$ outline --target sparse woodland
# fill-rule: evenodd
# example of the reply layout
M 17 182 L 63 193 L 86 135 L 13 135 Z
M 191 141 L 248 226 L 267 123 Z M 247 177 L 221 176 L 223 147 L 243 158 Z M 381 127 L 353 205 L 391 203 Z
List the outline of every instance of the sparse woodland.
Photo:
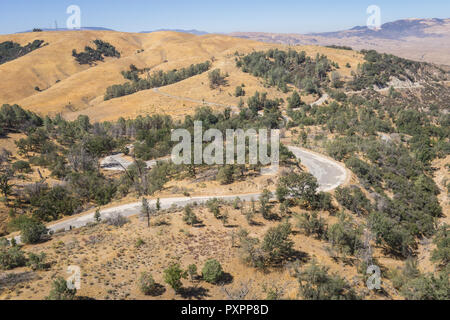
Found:
M 243 97 L 240 112 L 233 114 L 229 108 L 219 113 L 204 105 L 179 122 L 166 115 L 142 116 L 110 122 L 92 123 L 87 116 L 80 116 L 74 121 L 67 121 L 62 116 L 42 117 L 15 105 L 3 105 L 0 110 L 0 141 L 12 134 L 23 134 L 15 143 L 20 161 L 5 149 L 0 151 L 0 191 L 9 219 L 1 234 L 19 231 L 28 246 L 22 247 L 3 238 L 0 242 L 0 270 L 30 268 L 44 273 L 53 268 L 51 262 L 72 251 L 89 260 L 83 251 L 106 248 L 109 241 L 120 249 L 111 261 L 90 261 L 109 269 L 114 265 L 130 277 L 123 286 L 131 296 L 191 298 L 229 298 L 236 295 L 241 298 L 276 299 L 344 300 L 394 298 L 417 299 L 449 299 L 449 225 L 441 221 L 446 214 L 438 198 L 441 192 L 434 179 L 433 160 L 448 158 L 450 151 L 450 89 L 438 83 L 449 75 L 433 66 L 371 51 L 363 51 L 365 60 L 351 80 L 345 82 L 331 74 L 342 67 L 322 54 L 312 58 L 301 52 L 274 49 L 236 56 L 235 63 L 241 70 L 290 95 L 287 101 L 271 97 L 265 92 L 245 92 L 246 84 L 236 87 L 236 97 Z M 116 221 L 99 221 L 80 230 L 50 236 L 43 224 L 130 197 L 151 197 L 162 191 L 170 182 L 197 178 L 211 167 L 204 165 L 175 165 L 167 160 L 148 170 L 144 161 L 169 156 L 172 149 L 171 131 L 180 127 L 193 132 L 194 121 L 202 121 L 204 131 L 214 127 L 225 133 L 225 129 L 270 128 L 289 132 L 289 142 L 323 153 L 344 164 L 355 176 L 351 182 L 331 192 L 321 192 L 316 178 L 305 171 L 285 146 L 281 146 L 281 164 L 285 169 L 259 199 L 247 204 L 237 198 L 232 204 L 213 199 L 206 204 L 166 210 L 144 208 L 146 222 L 117 217 Z M 227 76 L 208 61 L 177 70 L 153 72 L 132 66 L 121 74 L 129 82 L 107 88 L 105 100 L 175 83 L 209 71 L 208 77 L 212 91 L 227 85 Z M 216 180 L 223 186 L 255 178 L 262 166 L 225 165 L 214 167 Z M 239 268 L 271 280 L 277 274 L 287 274 L 294 284 L 294 295 L 291 287 L 278 282 L 251 289 L 249 283 L 238 284 L 234 279 Z M 110 44 L 98 41 L 96 50 L 90 48 L 73 55 L 80 64 L 121 56 Z M 133 165 L 120 174 L 108 174 L 100 167 L 99 160 L 118 151 L 132 157 Z M 365 287 L 367 266 L 380 264 L 387 287 L 371 293 Z M 435 272 L 422 272 L 418 266 L 418 254 L 425 238 L 433 244 L 430 255 Z M 47 295 L 48 299 L 77 299 L 77 292 L 65 287 L 61 279 L 56 279 Z M 423 86 L 405 92 L 392 87 L 385 93 L 374 89 L 387 88 L 392 77 L 405 81 L 423 81 Z M 127 270 L 125 257 L 144 261 L 161 260 L 165 263 L 144 272 L 132 267 Z M 322 105 L 307 104 L 302 99 L 309 94 L 328 95 L 329 99 Z M 51 183 L 43 178 L 30 182 L 32 172 L 43 169 L 50 171 Z M 320 265 L 322 260 L 345 266 L 345 276 L 326 265 Z M 123 298 L 118 286 L 98 298 Z M 95 283 L 116 281 L 96 270 Z M 164 244 L 171 249 L 164 257 L 155 257 Z M 385 267 L 386 261 L 395 261 L 396 268 Z M 323 253 L 327 258 L 317 259 L 317 253 Z M 34 244 L 44 251 L 35 253 Z M 347 277 L 351 268 L 354 278 Z

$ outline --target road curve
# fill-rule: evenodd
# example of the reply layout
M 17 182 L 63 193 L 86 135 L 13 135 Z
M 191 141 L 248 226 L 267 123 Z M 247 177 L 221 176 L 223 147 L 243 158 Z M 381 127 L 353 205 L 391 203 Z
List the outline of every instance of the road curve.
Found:
M 293 146 L 288 146 L 288 149 L 297 157 L 308 170 L 313 175 L 317 178 L 319 185 L 319 190 L 326 192 L 333 190 L 346 182 L 348 175 L 346 168 L 342 165 L 321 155 L 308 150 Z M 195 203 L 200 204 L 205 204 L 209 199 L 217 198 L 226 201 L 232 201 L 238 197 L 243 201 L 258 200 L 260 193 L 255 193 L 251 194 L 218 195 L 191 197 L 160 198 L 161 209 L 168 209 L 174 206 L 181 208 Z M 53 223 L 47 226 L 49 230 L 55 232 L 83 227 L 95 221 L 94 217 L 94 213 L 87 214 L 70 218 L 63 221 Z M 141 202 L 137 202 L 106 209 L 100 211 L 102 220 L 115 215 L 120 214 L 125 217 L 129 217 L 139 214 L 141 207 Z M 156 200 L 149 200 L 150 206 L 156 207 Z M 120 155 L 115 155 L 114 160 L 121 162 Z M 19 243 L 21 236 L 15 238 Z
M 333 190 L 346 182 L 348 175 L 346 168 L 342 165 L 321 155 L 308 150 L 293 146 L 288 146 L 288 148 L 317 179 L 319 186 L 319 191 L 328 192 Z M 243 194 L 220 196 L 215 195 L 211 196 L 160 198 L 161 209 L 168 209 L 174 206 L 181 207 L 195 203 L 199 204 L 203 204 L 211 199 L 216 198 L 226 201 L 232 201 L 238 197 L 243 201 L 257 200 L 261 194 L 255 193 L 253 194 Z M 70 218 L 63 221 L 53 223 L 47 226 L 49 230 L 54 232 L 79 228 L 95 221 L 93 213 L 83 215 Z M 115 215 L 120 214 L 125 217 L 133 216 L 140 213 L 141 206 L 141 202 L 136 202 L 102 210 L 100 212 L 102 220 Z M 100 163 L 102 168 L 106 170 L 119 171 L 123 171 L 131 165 L 131 162 L 123 158 L 124 154 L 117 154 L 105 158 Z M 175 96 L 162 92 L 155 88 L 154 92 L 173 98 L 183 100 L 214 106 L 231 107 L 234 113 L 238 107 Z M 328 95 L 324 95 L 318 100 L 313 105 L 320 105 L 328 99 Z M 156 165 L 156 160 L 147 161 L 147 167 L 152 167 Z M 156 206 L 156 200 L 149 200 L 149 206 Z M 20 244 L 20 236 L 14 238 Z

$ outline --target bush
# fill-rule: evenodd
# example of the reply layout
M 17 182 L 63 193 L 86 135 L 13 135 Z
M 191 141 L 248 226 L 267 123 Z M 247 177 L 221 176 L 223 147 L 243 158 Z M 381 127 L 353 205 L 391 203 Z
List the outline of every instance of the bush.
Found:
M 21 240 L 23 243 L 30 244 L 34 244 L 38 243 L 43 240 L 43 237 L 48 234 L 48 229 L 40 222 L 35 221 L 33 220 L 29 220 L 29 221 L 22 225 L 21 228 Z
M 12 247 L 7 249 L 5 248 L 0 249 L 0 268 L 4 270 L 10 270 L 19 267 L 23 267 L 26 263 L 26 259 L 24 254 L 19 247 Z
M 233 165 L 226 165 L 219 169 L 216 179 L 223 185 L 225 185 L 230 184 L 234 182 L 234 169 Z
M 58 277 L 52 284 L 52 288 L 50 292 L 48 297 L 45 299 L 50 300 L 75 300 L 76 296 L 76 289 L 70 289 L 67 284 L 67 282 L 64 278 L 60 277 Z
M 288 108 L 293 109 L 299 108 L 303 104 L 301 100 L 300 96 L 297 91 L 294 91 L 292 95 L 288 100 Z
M 112 226 L 119 227 L 119 228 L 123 226 L 129 222 L 129 220 L 125 217 L 120 214 L 116 214 L 112 216 L 105 219 L 105 223 Z
M 222 74 L 220 69 L 216 69 L 210 72 L 209 72 L 208 76 L 211 89 L 214 89 L 221 86 L 226 84 L 227 83 L 226 79 L 226 75 L 224 75 Z
M 13 167 L 14 171 L 22 172 L 23 173 L 27 173 L 31 172 L 31 168 L 29 163 L 26 161 L 21 160 L 14 163 L 13 162 Z
M 237 86 L 239 87 L 236 87 L 235 91 L 235 95 L 236 97 L 240 97 L 245 96 L 245 91 L 242 86 Z
M 187 276 L 186 272 L 181 269 L 179 264 L 172 264 L 165 270 L 164 271 L 164 281 L 169 285 L 176 291 L 174 292 L 179 292 L 182 287 L 182 284 L 181 279 L 183 278 L 187 278 Z
M 146 295 L 149 295 L 154 296 L 158 294 L 158 287 L 156 283 L 151 274 L 147 272 L 143 272 L 140 276 L 138 282 L 139 288 L 142 293 Z
M 297 224 L 298 228 L 304 231 L 305 235 L 309 236 L 314 235 L 319 239 L 325 239 L 327 232 L 327 225 L 322 217 L 319 217 L 317 212 L 313 212 L 312 214 L 306 213 L 296 217 L 298 221 Z
M 203 278 L 206 282 L 215 284 L 219 282 L 222 278 L 224 274 L 222 267 L 218 261 L 214 259 L 209 259 L 211 260 L 206 261 L 202 270 L 202 276 Z
M 449 265 L 450 259 L 450 230 L 449 225 L 445 224 L 446 225 L 441 226 L 436 235 L 434 242 L 436 245 L 436 249 L 433 251 L 431 260 L 436 263 L 437 263 L 441 266 L 445 266 Z
M 50 266 L 50 264 L 46 262 L 46 254 L 43 252 L 39 254 L 29 253 L 28 258 L 27 266 L 31 268 L 33 271 L 40 270 L 47 270 Z
M 371 204 L 370 202 L 361 190 L 361 189 L 355 186 L 350 188 L 345 187 L 341 188 L 341 187 L 337 188 L 335 195 L 336 199 L 342 206 L 356 214 L 360 215 L 369 213 L 371 209 Z
M 287 221 L 280 224 L 277 227 L 273 227 L 268 230 L 264 237 L 261 249 L 265 252 L 267 264 L 276 265 L 282 262 L 293 254 L 293 242 L 289 238 L 292 232 L 291 226 Z
M 422 275 L 416 278 L 409 281 L 401 287 L 401 294 L 408 300 L 450 300 L 449 272 L 442 272 L 436 276 L 432 274 Z
M 362 233 L 361 227 L 360 227 L 353 223 L 353 221 L 343 213 L 339 216 L 339 222 L 331 226 L 328 231 L 328 239 L 334 247 L 338 248 L 340 252 L 346 255 L 353 255 L 362 247 L 362 243 L 361 239 Z
M 335 274 L 330 275 L 328 272 L 329 268 L 319 266 L 314 260 L 305 271 L 296 273 L 300 286 L 300 295 L 306 300 L 355 300 L 359 299 L 356 293 L 344 279 Z
M 184 214 L 183 221 L 187 224 L 191 226 L 193 226 L 198 223 L 200 222 L 190 206 L 186 206 L 184 212 Z

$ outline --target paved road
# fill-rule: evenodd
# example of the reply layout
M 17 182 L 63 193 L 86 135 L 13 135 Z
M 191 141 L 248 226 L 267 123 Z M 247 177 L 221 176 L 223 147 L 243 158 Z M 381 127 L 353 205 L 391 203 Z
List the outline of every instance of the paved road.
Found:
M 319 185 L 319 191 L 330 192 L 346 182 L 348 175 L 346 168 L 342 165 L 319 154 L 298 147 L 288 146 L 288 148 L 297 158 L 301 160 L 302 164 L 307 168 L 309 172 L 317 178 Z
M 317 179 L 319 184 L 320 191 L 330 191 L 345 183 L 347 179 L 347 170 L 342 165 L 323 156 L 304 149 L 292 146 L 288 146 L 289 150 L 294 154 Z M 175 205 L 179 207 L 184 207 L 187 205 L 196 203 L 203 204 L 214 197 L 226 201 L 232 201 L 238 197 L 243 201 L 257 200 L 261 194 L 255 193 L 253 194 L 239 194 L 222 196 L 218 195 L 191 197 L 184 197 L 164 198 L 160 199 L 161 209 L 168 209 Z M 56 232 L 63 230 L 68 230 L 85 226 L 89 223 L 94 221 L 94 213 L 84 215 L 71 218 L 64 221 L 53 223 L 48 226 L 49 230 Z M 101 216 L 102 220 L 115 215 L 120 214 L 125 217 L 129 217 L 140 213 L 141 205 L 141 201 L 135 203 L 127 204 L 107 209 L 101 210 Z M 128 164 L 119 155 L 115 155 L 114 158 L 121 163 Z M 150 206 L 156 206 L 156 200 L 149 200 Z M 20 237 L 16 237 L 16 241 L 20 242 Z
M 117 154 L 106 157 L 100 161 L 100 167 L 105 170 L 112 171 L 123 171 L 133 164 L 133 162 L 128 160 L 123 157 L 126 156 L 122 153 L 118 153 L 120 154 Z M 160 158 L 162 159 L 152 160 L 146 162 L 147 168 L 151 168 L 157 165 L 157 161 L 166 161 L 169 159 L 167 158 Z
M 347 181 L 347 170 L 342 165 L 323 156 L 304 149 L 292 146 L 287 147 L 317 179 L 319 184 L 319 190 L 325 192 L 333 190 Z M 160 199 L 162 209 L 167 209 L 173 206 L 184 207 L 187 205 L 196 203 L 202 204 L 213 198 L 217 198 L 226 201 L 232 201 L 238 197 L 244 201 L 257 200 L 261 194 L 244 194 L 221 196 L 214 195 L 210 196 L 167 198 Z M 85 226 L 94 221 L 94 213 L 90 213 L 48 225 L 48 229 L 54 232 L 64 230 L 68 230 Z M 107 209 L 101 210 L 101 218 L 104 219 L 119 214 L 125 217 L 129 217 L 140 213 L 141 206 L 141 202 L 137 202 Z M 132 162 L 124 158 L 124 154 L 116 154 L 104 158 L 100 163 L 102 168 L 106 170 L 117 171 L 122 171 L 130 166 Z M 156 92 L 167 96 L 173 98 L 211 105 L 231 107 L 235 113 L 237 107 L 220 104 L 179 97 L 160 92 L 158 89 L 152 89 Z M 312 105 L 320 105 L 329 98 L 326 94 Z M 156 159 L 146 162 L 148 167 L 152 167 L 156 165 Z M 156 200 L 148 201 L 151 206 L 156 206 Z M 15 239 L 20 243 L 20 236 Z
M 323 94 L 321 98 L 318 99 L 318 100 L 311 104 L 311 106 L 321 106 L 325 101 L 329 99 L 329 95 L 325 93 L 326 94 Z

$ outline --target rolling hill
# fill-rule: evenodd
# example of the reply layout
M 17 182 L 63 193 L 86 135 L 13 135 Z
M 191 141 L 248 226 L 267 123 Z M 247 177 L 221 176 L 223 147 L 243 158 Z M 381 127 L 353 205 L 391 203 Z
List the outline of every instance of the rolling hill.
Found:
M 125 33 L 110 31 L 66 31 L 64 32 L 48 32 L 26 33 L 0 36 L 0 42 L 11 41 L 24 45 L 35 40 L 44 40 L 45 46 L 24 56 L 0 66 L 0 74 L 4 80 L 0 85 L 0 103 L 18 104 L 27 109 L 46 115 L 61 113 L 68 119 L 76 118 L 80 114 L 87 114 L 94 120 L 112 120 L 121 117 L 134 117 L 140 114 L 166 113 L 175 116 L 182 116 L 193 112 L 198 103 L 180 99 L 175 99 L 151 90 L 145 90 L 125 97 L 104 101 L 103 97 L 108 86 L 125 83 L 121 72 L 129 69 L 131 63 L 141 69 L 147 68 L 152 72 L 158 70 L 166 71 L 188 67 L 192 64 L 202 63 L 209 60 L 213 61 L 211 70 L 218 68 L 229 74 L 228 85 L 220 90 L 211 90 L 208 83 L 208 74 L 204 73 L 171 85 L 160 90 L 179 97 L 188 97 L 195 100 L 216 102 L 228 105 L 237 105 L 240 99 L 234 96 L 235 87 L 244 83 L 249 96 L 258 91 L 266 91 L 272 97 L 285 98 L 289 96 L 274 88 L 265 88 L 261 81 L 236 67 L 236 51 L 242 54 L 273 48 L 285 48 L 287 46 L 263 43 L 221 35 L 208 35 L 198 36 L 186 33 L 167 32 L 141 33 Z M 104 61 L 90 66 L 77 63 L 72 55 L 72 50 L 81 51 L 96 39 L 100 39 L 113 45 L 122 54 L 120 59 L 107 57 Z M 327 55 L 331 60 L 343 66 L 349 63 L 352 68 L 342 68 L 340 72 L 347 78 L 363 60 L 362 55 L 353 51 L 332 49 L 315 46 L 298 46 L 295 50 L 304 51 L 313 58 L 318 53 Z M 306 98 L 314 101 L 314 97 Z

